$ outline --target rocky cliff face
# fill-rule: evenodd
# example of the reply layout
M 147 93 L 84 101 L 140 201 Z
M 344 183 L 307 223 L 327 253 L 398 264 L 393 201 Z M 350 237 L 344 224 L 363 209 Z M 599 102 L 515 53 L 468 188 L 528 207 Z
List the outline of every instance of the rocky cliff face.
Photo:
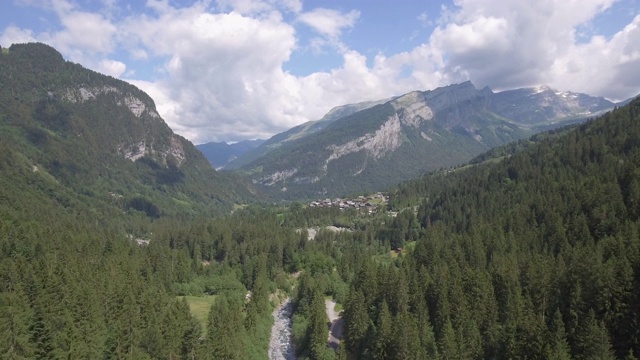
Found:
M 263 156 L 268 152 L 276 149 L 293 141 L 297 141 L 303 138 L 321 131 L 335 121 L 341 118 L 386 102 L 392 99 L 382 99 L 384 100 L 371 101 L 334 107 L 321 119 L 316 121 L 310 121 L 292 128 L 284 132 L 278 134 L 263 142 L 257 147 L 241 154 L 224 166 L 224 169 L 231 170 L 238 169 Z

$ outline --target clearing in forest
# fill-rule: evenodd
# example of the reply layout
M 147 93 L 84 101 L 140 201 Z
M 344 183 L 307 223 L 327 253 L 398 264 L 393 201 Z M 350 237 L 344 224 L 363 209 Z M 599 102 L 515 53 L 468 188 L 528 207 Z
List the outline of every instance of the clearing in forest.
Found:
M 208 319 L 208 315 L 217 295 L 204 295 L 202 296 L 179 296 L 178 299 L 186 298 L 188 304 L 192 314 L 200 323 L 204 332 L 206 332 L 206 328 Z

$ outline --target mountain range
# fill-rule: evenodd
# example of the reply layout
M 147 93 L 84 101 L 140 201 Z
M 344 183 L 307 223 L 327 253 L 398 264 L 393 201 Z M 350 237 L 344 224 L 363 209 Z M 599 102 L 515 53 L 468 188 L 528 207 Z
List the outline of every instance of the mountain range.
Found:
M 0 138 L 4 157 L 13 161 L 10 184 L 21 184 L 25 179 L 41 185 L 28 189 L 59 203 L 82 202 L 95 205 L 101 204 L 152 215 L 231 209 L 233 205 L 266 197 L 271 200 L 293 200 L 377 191 L 432 170 L 460 164 L 495 146 L 526 137 L 541 130 L 578 122 L 613 108 L 615 104 L 605 99 L 543 87 L 495 92 L 488 88 L 476 89 L 470 81 L 426 91 L 416 91 L 397 97 L 336 107 L 320 120 L 300 125 L 264 141 L 195 145 L 171 131 L 157 112 L 153 100 L 135 86 L 64 60 L 56 50 L 44 44 L 18 44 L 2 50 L 0 56 Z M 235 171 L 216 172 L 209 163 Z
M 606 99 L 573 92 L 561 92 L 545 86 L 504 91 L 494 93 L 490 88 L 476 89 L 470 81 L 426 91 L 416 91 L 397 97 L 335 108 L 319 121 L 306 123 L 274 136 L 258 147 L 240 156 L 227 165 L 225 169 L 236 169 L 273 198 L 293 199 L 315 197 L 328 197 L 383 189 L 426 172 L 463 163 L 493 147 L 529 136 L 537 132 L 582 121 L 612 109 L 616 104 Z

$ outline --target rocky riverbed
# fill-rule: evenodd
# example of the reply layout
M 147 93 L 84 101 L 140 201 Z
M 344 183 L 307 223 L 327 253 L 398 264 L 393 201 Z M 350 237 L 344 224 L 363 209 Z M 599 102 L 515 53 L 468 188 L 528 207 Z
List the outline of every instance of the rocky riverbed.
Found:
M 292 323 L 293 303 L 288 297 L 281 305 L 274 310 L 273 314 L 274 320 L 274 324 L 272 328 L 269 352 L 269 360 L 296 360 L 292 337 Z

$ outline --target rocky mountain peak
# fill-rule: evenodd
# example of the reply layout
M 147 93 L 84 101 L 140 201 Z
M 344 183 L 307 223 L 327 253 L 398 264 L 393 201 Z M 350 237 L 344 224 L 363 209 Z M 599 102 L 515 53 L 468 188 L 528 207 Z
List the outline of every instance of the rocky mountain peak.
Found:
M 558 120 L 578 119 L 597 115 L 612 108 L 614 104 L 601 97 L 594 97 L 584 94 L 558 90 L 546 85 L 541 86 L 504 91 L 496 94 L 492 101 L 491 108 L 506 117 L 511 118 L 525 124 L 537 124 L 554 119 Z

